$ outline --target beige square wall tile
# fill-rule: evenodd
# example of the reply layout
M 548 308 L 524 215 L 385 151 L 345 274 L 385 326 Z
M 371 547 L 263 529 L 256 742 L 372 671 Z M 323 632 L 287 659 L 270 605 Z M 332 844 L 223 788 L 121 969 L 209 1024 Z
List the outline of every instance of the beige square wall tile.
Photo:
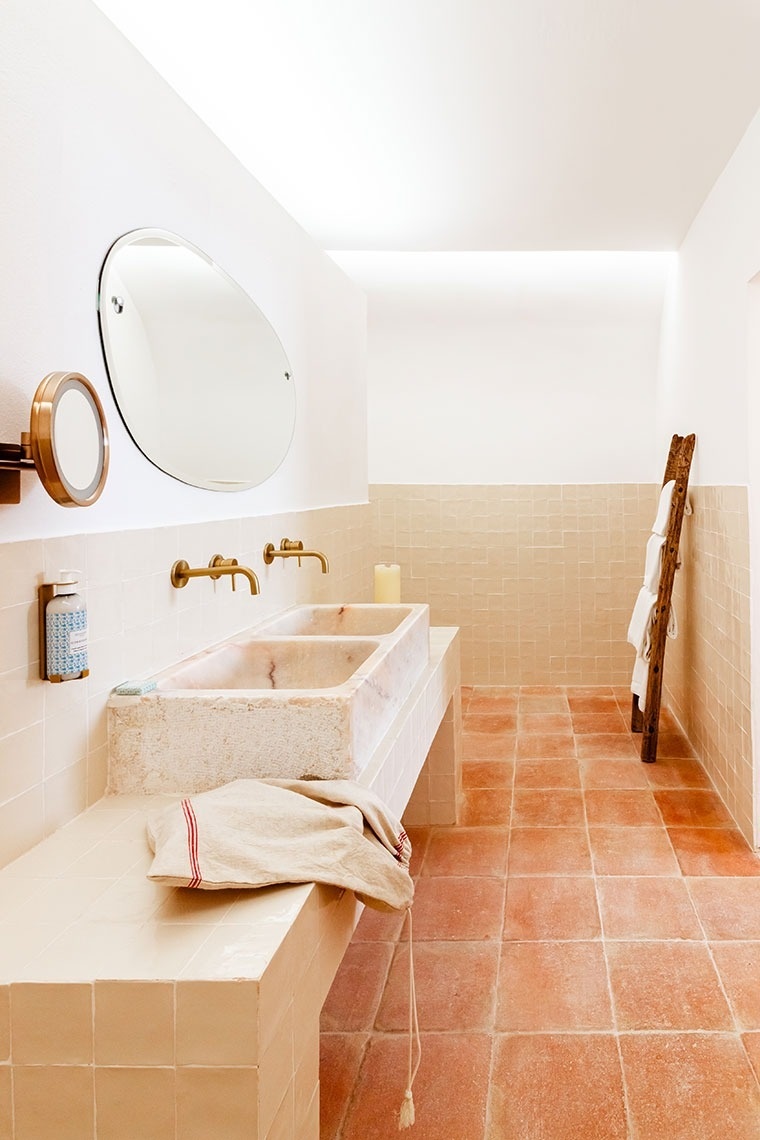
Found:
M 177 1120 L 177 1136 L 185 1140 L 250 1140 L 254 1137 L 265 1136 L 266 1132 L 258 1130 L 258 1070 L 254 1067 L 226 1068 L 204 1067 L 179 1067 L 176 1074 Z
M 15 1129 L 15 1140 L 94 1140 L 93 1071 L 91 1067 L 69 1066 L 13 1066 Z M 111 1140 L 106 1133 L 98 1132 L 99 1140 Z
M 91 1064 L 93 1057 L 92 1013 L 92 986 L 87 984 L 48 984 L 16 983 L 11 986 L 11 1012 L 13 1061 L 15 1065 L 80 1065 Z
M 174 986 L 171 982 L 95 982 L 95 1064 L 102 1065 L 137 1066 L 174 1064 Z
M 260 1082 L 260 1102 L 259 1125 L 262 1135 L 266 1135 L 281 1105 L 282 1100 L 292 1082 L 294 1073 L 293 1011 L 291 1006 L 277 1028 L 277 1033 L 261 1059 L 259 1068 Z
M 258 1058 L 258 984 L 253 982 L 225 982 L 179 981 L 176 988 L 176 1065 L 206 1065 L 223 1066 L 256 1065 Z
M 99 1068 L 95 1068 L 95 1099 L 97 1118 L 97 1140 L 175 1140 L 175 1070 L 171 1068 Z

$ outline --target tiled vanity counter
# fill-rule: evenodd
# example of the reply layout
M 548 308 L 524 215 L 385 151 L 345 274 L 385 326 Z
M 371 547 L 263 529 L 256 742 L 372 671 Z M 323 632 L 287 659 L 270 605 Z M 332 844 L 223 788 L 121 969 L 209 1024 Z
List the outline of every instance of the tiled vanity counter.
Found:
M 252 891 L 194 891 L 163 888 L 145 878 L 152 857 L 145 838 L 145 815 L 168 797 L 109 796 L 0 873 L 0 1137 L 7 1140 L 315 1140 L 319 1137 L 319 1012 L 354 928 L 358 905 L 350 892 L 306 884 Z M 409 802 L 408 822 L 455 822 L 460 780 L 459 649 L 456 629 L 433 628 L 429 666 L 419 678 L 361 777 L 400 817 Z

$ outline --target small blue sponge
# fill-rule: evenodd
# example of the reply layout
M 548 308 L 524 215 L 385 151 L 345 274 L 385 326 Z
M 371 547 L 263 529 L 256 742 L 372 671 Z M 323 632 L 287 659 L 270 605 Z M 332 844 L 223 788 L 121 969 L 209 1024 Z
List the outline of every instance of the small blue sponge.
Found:
M 113 689 L 113 695 L 134 696 L 144 695 L 157 688 L 156 680 L 132 680 L 120 684 Z

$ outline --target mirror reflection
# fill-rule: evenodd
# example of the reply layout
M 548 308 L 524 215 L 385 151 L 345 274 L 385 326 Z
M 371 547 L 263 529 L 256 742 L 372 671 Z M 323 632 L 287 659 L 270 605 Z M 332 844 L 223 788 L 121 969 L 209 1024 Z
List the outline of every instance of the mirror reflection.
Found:
M 287 454 L 294 430 L 296 406 L 292 371 L 280 341 L 265 316 L 239 285 L 198 248 L 176 235 L 154 229 L 133 231 L 119 238 L 108 253 L 101 273 L 98 307 L 102 343 L 111 386 L 119 411 L 133 440 L 149 460 L 166 473 L 188 484 L 215 490 L 240 490 L 259 484 L 272 475 Z

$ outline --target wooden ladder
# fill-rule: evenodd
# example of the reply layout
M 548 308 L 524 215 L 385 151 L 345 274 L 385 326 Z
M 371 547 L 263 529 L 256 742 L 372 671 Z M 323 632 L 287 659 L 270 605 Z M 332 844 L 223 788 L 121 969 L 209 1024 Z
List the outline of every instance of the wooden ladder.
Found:
M 682 437 L 674 434 L 671 442 L 662 485 L 675 480 L 669 521 L 662 553 L 661 569 L 656 603 L 650 633 L 650 653 L 644 713 L 638 708 L 638 697 L 634 695 L 632 701 L 631 731 L 643 733 L 641 745 L 641 760 L 650 763 L 656 760 L 665 650 L 675 572 L 679 565 L 679 545 L 684 512 L 686 507 L 689 476 L 695 444 L 695 434 Z

